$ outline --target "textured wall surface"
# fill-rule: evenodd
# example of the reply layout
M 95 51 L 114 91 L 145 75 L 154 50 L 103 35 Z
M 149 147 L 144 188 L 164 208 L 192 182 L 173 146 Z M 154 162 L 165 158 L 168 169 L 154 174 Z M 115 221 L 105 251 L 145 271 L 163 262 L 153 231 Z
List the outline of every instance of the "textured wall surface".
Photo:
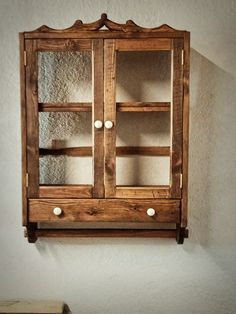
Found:
M 0 138 L 1 144 L 0 189 L 0 298 L 60 299 L 70 304 L 73 313 L 152 314 L 178 314 L 182 313 L 203 314 L 234 314 L 236 307 L 235 293 L 236 289 L 236 202 L 235 195 L 236 111 L 235 107 L 236 91 L 236 44 L 235 40 L 236 26 L 236 2 L 229 0 L 184 1 L 157 0 L 143 1 L 136 0 L 68 1 L 0 0 L 0 36 L 1 40 L 0 59 L 1 74 L 0 79 Z M 21 223 L 20 122 L 18 32 L 33 29 L 42 24 L 57 28 L 68 27 L 78 18 L 88 22 L 96 20 L 102 12 L 107 12 L 110 19 L 121 22 L 131 19 L 141 25 L 153 27 L 165 23 L 177 28 L 191 30 L 191 87 L 190 148 L 189 217 L 190 239 L 182 246 L 177 246 L 173 240 L 165 239 L 57 239 L 40 240 L 34 245 L 28 244 L 24 238 Z M 88 131 L 86 140 L 90 140 Z M 120 141 L 127 140 L 121 136 Z M 126 141 L 134 141 L 131 137 Z

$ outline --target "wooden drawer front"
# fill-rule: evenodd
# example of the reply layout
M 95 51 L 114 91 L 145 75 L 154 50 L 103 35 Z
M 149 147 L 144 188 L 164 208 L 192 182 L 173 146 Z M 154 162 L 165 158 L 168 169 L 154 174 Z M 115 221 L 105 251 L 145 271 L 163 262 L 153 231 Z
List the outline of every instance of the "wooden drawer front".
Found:
M 178 223 L 180 220 L 180 200 L 150 200 L 118 199 L 86 199 L 68 199 L 64 200 L 54 199 L 29 199 L 29 222 L 53 222 L 57 221 L 78 222 L 154 222 L 152 221 L 161 222 L 165 222 Z M 52 212 L 55 207 L 61 208 L 62 212 L 58 217 Z M 152 208 L 156 211 L 154 216 L 148 216 L 147 211 L 148 208 Z

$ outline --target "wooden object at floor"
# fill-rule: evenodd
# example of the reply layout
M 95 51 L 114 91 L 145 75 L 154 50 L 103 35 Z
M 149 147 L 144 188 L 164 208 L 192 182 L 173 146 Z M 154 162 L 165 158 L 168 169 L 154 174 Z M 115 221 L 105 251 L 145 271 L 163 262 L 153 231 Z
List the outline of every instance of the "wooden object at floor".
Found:
M 3 314 L 14 314 L 65 314 L 69 314 L 71 313 L 68 306 L 62 302 L 52 301 L 36 301 L 30 300 L 32 301 L 20 300 L 7 300 L 5 301 L 0 301 L 0 313 Z

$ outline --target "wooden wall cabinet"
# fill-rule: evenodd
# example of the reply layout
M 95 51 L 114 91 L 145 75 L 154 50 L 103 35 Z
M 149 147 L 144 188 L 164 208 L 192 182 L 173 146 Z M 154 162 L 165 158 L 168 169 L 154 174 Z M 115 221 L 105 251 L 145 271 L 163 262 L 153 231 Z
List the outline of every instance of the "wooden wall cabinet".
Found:
M 98 21 L 88 24 L 77 21 L 69 29 L 57 30 L 44 26 L 33 31 L 20 33 L 21 105 L 22 127 L 22 147 L 23 222 L 29 242 L 35 242 L 38 237 L 111 237 L 173 237 L 181 244 L 188 235 L 187 223 L 188 145 L 189 70 L 190 32 L 176 30 L 166 25 L 151 29 L 140 27 L 130 20 L 123 24 L 118 24 L 108 19 L 104 13 Z

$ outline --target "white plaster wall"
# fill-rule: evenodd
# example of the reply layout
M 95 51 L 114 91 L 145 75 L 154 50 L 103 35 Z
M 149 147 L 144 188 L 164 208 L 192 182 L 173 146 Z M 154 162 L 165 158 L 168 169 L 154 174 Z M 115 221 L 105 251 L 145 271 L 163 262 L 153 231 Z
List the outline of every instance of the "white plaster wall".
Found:
M 1 40 L 0 57 L 0 126 L 1 154 L 0 175 L 1 181 L 0 212 L 0 298 L 19 298 L 58 299 L 66 301 L 71 307 L 73 313 L 82 313 L 172 314 L 187 313 L 232 314 L 236 312 L 236 214 L 235 181 L 236 87 L 236 2 L 228 0 L 170 1 L 171 0 L 129 1 L 64 1 L 0 0 L 0 36 Z M 92 239 L 42 240 L 33 245 L 28 244 L 24 238 L 21 222 L 20 123 L 18 56 L 18 32 L 33 29 L 42 24 L 60 28 L 70 26 L 76 19 L 80 18 L 87 22 L 96 20 L 102 12 L 107 12 L 111 19 L 120 22 L 131 19 L 144 26 L 155 26 L 165 23 L 177 28 L 190 30 L 192 39 L 191 68 L 190 162 L 190 184 L 189 217 L 190 239 L 182 246 L 178 246 L 172 239 Z

